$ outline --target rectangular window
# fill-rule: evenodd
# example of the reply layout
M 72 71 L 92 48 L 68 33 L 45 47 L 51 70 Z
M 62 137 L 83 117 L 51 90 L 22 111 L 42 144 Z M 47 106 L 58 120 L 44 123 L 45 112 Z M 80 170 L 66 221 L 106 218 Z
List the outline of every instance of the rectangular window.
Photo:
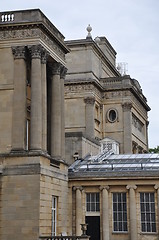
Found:
M 56 234 L 56 230 L 57 216 L 57 197 L 53 196 L 52 197 L 52 236 L 55 236 Z
M 156 225 L 155 208 L 155 202 L 154 193 L 140 193 L 140 200 L 141 218 L 141 231 L 144 232 L 156 232 Z
M 127 208 L 126 193 L 113 193 L 113 230 L 116 232 L 126 232 L 127 230 Z
M 99 212 L 100 210 L 100 202 L 99 193 L 86 193 L 86 211 L 89 212 Z

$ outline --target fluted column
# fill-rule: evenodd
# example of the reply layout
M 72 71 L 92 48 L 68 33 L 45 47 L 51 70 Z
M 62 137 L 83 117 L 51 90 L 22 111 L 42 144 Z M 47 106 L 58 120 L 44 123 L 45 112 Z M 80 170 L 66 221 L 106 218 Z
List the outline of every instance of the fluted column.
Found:
M 47 76 L 46 65 L 47 61 L 48 53 L 45 49 L 42 50 L 41 61 L 41 71 L 42 87 L 42 149 L 45 151 L 47 151 Z
M 103 238 L 101 239 L 105 240 L 109 240 L 110 235 L 109 230 L 109 203 L 108 194 L 109 186 L 101 186 L 100 189 L 102 192 L 102 228 Z
M 25 52 L 25 47 L 23 46 L 18 46 L 16 47 L 12 47 L 12 50 L 14 58 L 14 85 L 13 106 L 13 116 L 12 135 L 12 150 L 25 150 L 26 146 L 26 73 Z
M 86 123 L 85 121 L 86 127 L 86 135 L 92 138 L 94 138 L 94 108 L 95 98 L 93 97 L 86 97 L 84 100 L 84 101 L 86 105 L 86 114 L 85 112 L 86 119 Z
M 124 133 L 124 144 L 123 142 L 124 149 L 124 153 L 132 153 L 132 112 L 131 114 L 132 103 L 130 102 L 126 102 L 122 105 L 123 109 L 123 122 L 124 126 L 123 127 L 124 131 L 123 135 Z
M 64 82 L 67 71 L 67 68 L 63 66 L 62 65 L 60 77 L 61 79 L 61 155 L 62 159 L 65 159 L 65 106 L 64 91 Z
M 34 45 L 30 47 L 31 59 L 32 57 L 31 66 L 31 130 L 30 134 L 31 136 L 30 143 L 30 148 L 33 150 L 41 150 L 42 148 L 42 92 L 41 73 L 41 45 Z
M 82 187 L 73 187 L 73 190 L 77 191 L 76 192 L 76 236 L 80 236 L 82 232 L 81 231 L 81 225 L 80 225 L 82 222 L 82 189 L 83 191 Z
M 61 64 L 59 63 L 54 63 L 53 65 L 52 72 L 53 76 L 52 77 L 52 91 L 51 96 L 52 94 L 51 105 L 51 156 L 55 158 L 60 159 L 61 157 L 61 115 L 61 84 L 60 80 Z
M 130 215 L 130 239 L 133 240 L 137 240 L 137 221 L 136 208 L 136 204 L 135 191 L 137 188 L 137 186 L 135 185 L 127 185 L 126 187 L 129 191 L 129 199 Z

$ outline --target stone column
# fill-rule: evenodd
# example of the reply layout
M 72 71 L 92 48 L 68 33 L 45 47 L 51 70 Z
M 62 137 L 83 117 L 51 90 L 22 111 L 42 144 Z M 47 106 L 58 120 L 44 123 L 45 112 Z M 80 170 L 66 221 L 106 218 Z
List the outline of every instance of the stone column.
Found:
M 31 129 L 30 136 L 31 134 L 30 144 L 30 149 L 35 150 L 41 150 L 42 148 L 42 91 L 41 74 L 42 70 L 41 69 L 41 49 L 42 51 L 41 45 L 34 45 L 30 47 L 30 51 L 32 60 L 31 65 Z
M 47 76 L 46 65 L 47 61 L 48 53 L 45 49 L 42 50 L 41 61 L 41 71 L 42 87 L 42 148 L 46 153 L 47 149 Z
M 108 194 L 109 186 L 101 186 L 100 189 L 102 192 L 102 228 L 103 238 L 101 239 L 105 240 L 109 240 L 110 236 L 109 229 L 109 203 Z
M 67 71 L 67 68 L 63 66 L 62 65 L 60 77 L 61 79 L 61 155 L 62 159 L 65 159 L 65 105 L 64 90 L 64 82 Z
M 61 159 L 61 118 L 62 117 L 61 112 L 61 85 L 60 78 L 61 64 L 59 63 L 54 63 L 53 65 L 52 72 L 53 76 L 52 77 L 52 91 L 51 96 L 52 94 L 51 105 L 51 156 L 58 159 Z
M 83 189 L 81 188 L 83 187 L 73 187 L 73 190 L 77 191 L 76 192 L 76 236 L 80 236 L 82 233 L 81 229 L 81 225 L 80 225 L 82 222 L 82 193 L 81 193 Z
M 84 100 L 84 101 L 86 105 L 86 110 L 85 115 L 86 121 L 85 119 L 86 123 L 85 121 L 86 127 L 86 135 L 92 138 L 94 138 L 94 108 L 95 98 L 93 97 L 86 97 Z
M 156 184 L 154 187 L 155 190 L 157 190 L 157 210 L 158 220 L 159 218 L 159 184 Z M 157 225 L 159 229 L 159 219 L 158 221 L 158 224 Z
M 137 188 L 137 186 L 135 185 L 127 185 L 126 188 L 127 189 L 129 190 L 129 199 L 130 215 L 130 239 L 132 240 L 136 240 L 137 238 L 137 221 L 136 208 L 136 204 L 135 191 Z
M 26 83 L 26 73 L 25 52 L 25 47 L 23 46 L 19 46 L 15 47 L 12 47 L 12 50 L 14 58 L 14 85 L 13 106 L 13 118 L 12 137 L 12 150 L 25 150 L 26 146 Z
M 123 109 L 123 119 L 124 139 L 123 137 L 124 141 L 123 143 L 124 149 L 124 153 L 132 153 L 132 112 L 131 114 L 132 103 L 130 102 L 126 102 L 122 105 Z

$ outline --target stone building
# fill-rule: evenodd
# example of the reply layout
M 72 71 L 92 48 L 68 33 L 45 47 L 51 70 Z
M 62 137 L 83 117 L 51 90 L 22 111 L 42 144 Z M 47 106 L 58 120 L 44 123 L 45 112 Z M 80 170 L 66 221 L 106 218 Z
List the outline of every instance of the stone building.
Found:
M 120 153 L 142 153 L 148 151 L 148 139 L 147 132 L 148 120 L 147 113 L 150 109 L 146 99 L 142 92 L 141 86 L 137 80 L 133 79 L 125 73 L 120 73 L 122 69 L 116 68 L 116 52 L 105 37 L 98 37 L 93 40 L 90 34 L 91 29 L 90 25 L 87 29 L 88 31 L 88 35 L 85 39 L 65 41 L 65 42 L 71 51 L 66 56 L 67 66 L 68 70 L 65 82 L 65 113 L 66 119 L 65 123 L 66 135 L 66 156 L 67 160 L 73 159 L 75 153 L 82 157 L 83 157 L 88 153 L 96 154 L 99 150 L 100 140 L 107 138 L 113 139 L 119 143 Z
M 66 235 L 65 239 L 70 240 L 69 235 L 76 235 L 81 240 L 81 224 L 89 223 L 87 233 L 91 235 L 91 240 L 110 240 L 122 239 L 131 240 L 158 239 L 158 217 L 159 187 L 158 172 L 158 155 L 140 154 L 112 154 L 113 150 L 118 153 L 146 152 L 148 147 L 147 138 L 147 112 L 149 108 L 138 82 L 127 75 L 122 76 L 116 68 L 115 59 L 116 53 L 105 37 L 96 38 L 96 42 L 92 40 L 89 26 L 87 39 L 80 40 L 64 41 L 64 37 L 59 31 L 39 9 L 29 10 L 0 13 L 0 137 L 0 240 L 27 240 L 48 239 L 43 236 Z M 65 104 L 66 110 L 64 115 L 64 82 L 67 64 L 68 72 L 65 84 Z M 74 162 L 70 167 L 68 173 L 68 165 Z M 65 123 L 66 125 L 66 139 L 65 136 Z M 80 160 L 84 155 L 88 155 Z
M 69 51 L 64 41 L 64 37 L 39 9 L 18 11 L 0 13 L 0 121 L 0 217 L 0 240 L 6 240 L 10 239 L 37 240 L 39 236 L 45 234 L 49 235 L 63 232 L 72 233 L 69 226 L 68 209 L 68 182 L 67 165 L 64 161 L 65 144 L 64 131 L 64 79 L 66 71 L 65 54 Z M 56 211 L 58 201 L 58 224 L 54 218 Z
M 159 160 L 159 154 L 113 154 L 113 152 L 106 152 L 106 151 L 96 156 L 90 156 L 80 160 L 76 160 L 69 168 L 69 195 L 72 196 L 72 208 L 69 210 L 72 211 L 72 223 L 73 233 L 80 234 L 80 228 L 79 223 L 82 221 L 88 224 L 87 234 L 91 236 L 91 240 L 144 240 L 157 240 L 159 236 L 159 180 L 158 176 Z

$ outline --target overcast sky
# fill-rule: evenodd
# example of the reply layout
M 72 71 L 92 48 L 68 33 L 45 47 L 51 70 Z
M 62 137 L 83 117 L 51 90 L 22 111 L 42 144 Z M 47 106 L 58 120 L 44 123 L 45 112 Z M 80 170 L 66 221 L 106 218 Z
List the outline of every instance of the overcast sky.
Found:
M 159 0 L 78 0 L 28 0 L 24 1 L 20 0 L 1 0 L 0 7 L 0 11 L 17 10 L 35 8 L 40 8 L 44 13 L 61 32 L 65 37 L 66 40 L 73 39 L 81 39 L 87 36 L 86 28 L 89 23 L 92 27 L 92 35 L 93 39 L 97 36 L 105 36 L 117 52 L 117 62 L 124 62 L 128 63 L 128 74 L 139 81 L 144 94 L 148 100 L 148 104 L 151 108 L 149 115 L 149 147 L 156 147 L 159 143 L 159 72 Z

